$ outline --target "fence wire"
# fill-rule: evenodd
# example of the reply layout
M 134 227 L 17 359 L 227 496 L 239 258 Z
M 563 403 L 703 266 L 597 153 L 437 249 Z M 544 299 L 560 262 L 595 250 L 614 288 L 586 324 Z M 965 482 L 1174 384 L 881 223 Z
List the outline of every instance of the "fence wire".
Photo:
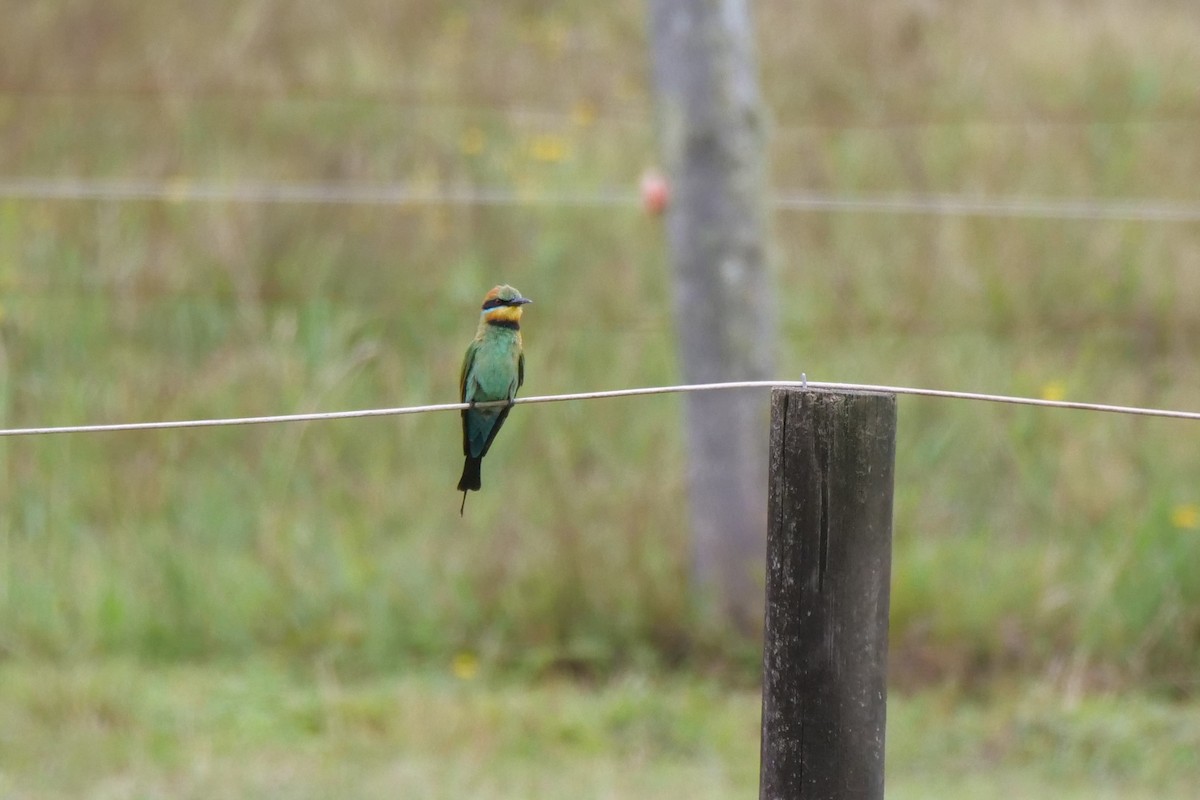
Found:
M 1200 421 L 1200 411 L 1176 410 L 947 390 L 868 384 L 810 381 L 746 381 L 633 388 L 517 398 L 513 404 L 529 404 L 724 390 L 779 388 L 803 388 L 828 391 L 859 391 L 1077 410 Z M 23 436 L 153 430 L 321 421 L 373 417 L 382 417 L 467 409 L 472 405 L 464 403 L 437 404 L 391 408 L 227 418 L 0 429 L 0 436 Z M 507 405 L 503 401 L 475 404 L 481 408 Z
M 422 187 L 407 183 L 372 184 L 312 182 L 224 182 L 184 179 L 164 180 L 49 178 L 31 177 L 0 179 L 0 200 L 104 201 L 117 202 L 145 201 L 178 203 L 211 202 L 258 204 L 297 204 L 423 206 L 637 207 L 641 201 L 636 191 L 614 188 L 572 191 L 531 191 L 501 187 Z M 778 211 L 836 213 L 874 213 L 966 217 L 990 217 L 1143 222 L 1200 222 L 1200 205 L 1144 199 L 1065 199 L 929 193 L 849 195 L 812 191 L 787 190 L 774 193 L 769 202 Z

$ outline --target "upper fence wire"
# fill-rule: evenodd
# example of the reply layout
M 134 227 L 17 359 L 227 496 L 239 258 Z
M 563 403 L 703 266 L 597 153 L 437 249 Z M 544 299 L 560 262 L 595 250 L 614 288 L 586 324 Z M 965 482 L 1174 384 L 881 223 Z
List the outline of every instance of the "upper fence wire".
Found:
M 375 184 L 304 182 L 222 182 L 182 179 L 164 181 L 27 177 L 0 179 L 0 200 L 110 201 L 115 202 L 147 201 L 176 203 L 197 202 L 415 206 L 422 205 L 462 206 L 637 207 L 640 201 L 637 192 L 616 188 L 570 191 L 531 192 L 513 188 L 463 186 L 430 188 L 404 183 Z M 778 211 L 836 213 L 874 213 L 970 217 L 988 217 L 1149 222 L 1200 222 L 1200 204 L 1138 199 L 1042 198 L 1033 197 L 911 193 L 850 195 L 813 191 L 789 190 L 775 192 L 768 201 Z

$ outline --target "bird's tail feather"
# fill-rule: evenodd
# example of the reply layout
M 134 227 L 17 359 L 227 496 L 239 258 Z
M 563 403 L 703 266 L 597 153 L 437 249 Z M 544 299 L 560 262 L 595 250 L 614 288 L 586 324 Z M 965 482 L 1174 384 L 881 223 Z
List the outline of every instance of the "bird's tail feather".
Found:
M 458 490 L 463 491 L 478 491 L 481 487 L 481 458 L 469 456 L 465 458 L 463 471 L 458 484 Z
M 481 487 L 481 458 L 468 456 L 465 459 L 463 471 L 457 486 L 458 490 L 464 492 L 463 504 L 463 508 L 460 508 L 460 516 L 465 506 L 466 491 L 478 491 Z

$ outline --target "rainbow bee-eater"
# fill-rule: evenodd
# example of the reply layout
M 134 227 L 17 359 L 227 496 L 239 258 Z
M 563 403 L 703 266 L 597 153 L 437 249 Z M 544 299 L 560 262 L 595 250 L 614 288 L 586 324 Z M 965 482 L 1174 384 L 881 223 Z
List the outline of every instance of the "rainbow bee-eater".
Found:
M 507 401 L 507 405 L 462 409 L 463 450 L 465 458 L 463 471 L 457 488 L 464 493 L 459 515 L 463 514 L 467 492 L 481 489 L 481 463 L 510 411 L 517 392 L 524 380 L 524 358 L 520 328 L 523 305 L 533 302 L 510 285 L 499 285 L 490 290 L 484 298 L 476 336 L 466 351 L 460 375 L 460 401 L 474 405 L 491 401 Z

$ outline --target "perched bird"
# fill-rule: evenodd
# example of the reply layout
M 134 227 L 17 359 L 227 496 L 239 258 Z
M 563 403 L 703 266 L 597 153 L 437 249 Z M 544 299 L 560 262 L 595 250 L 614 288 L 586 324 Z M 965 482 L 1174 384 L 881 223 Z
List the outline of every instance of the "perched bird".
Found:
M 472 408 L 462 410 L 464 468 L 457 488 L 464 493 L 459 515 L 463 514 L 467 492 L 481 489 L 481 463 L 511 409 L 513 401 L 524 380 L 524 359 L 520 329 L 522 306 L 532 301 L 510 285 L 499 285 L 489 291 L 483 301 L 480 320 L 476 335 L 466 351 L 460 375 L 460 401 L 472 404 Z M 475 404 L 491 401 L 507 401 L 508 405 L 476 408 Z

